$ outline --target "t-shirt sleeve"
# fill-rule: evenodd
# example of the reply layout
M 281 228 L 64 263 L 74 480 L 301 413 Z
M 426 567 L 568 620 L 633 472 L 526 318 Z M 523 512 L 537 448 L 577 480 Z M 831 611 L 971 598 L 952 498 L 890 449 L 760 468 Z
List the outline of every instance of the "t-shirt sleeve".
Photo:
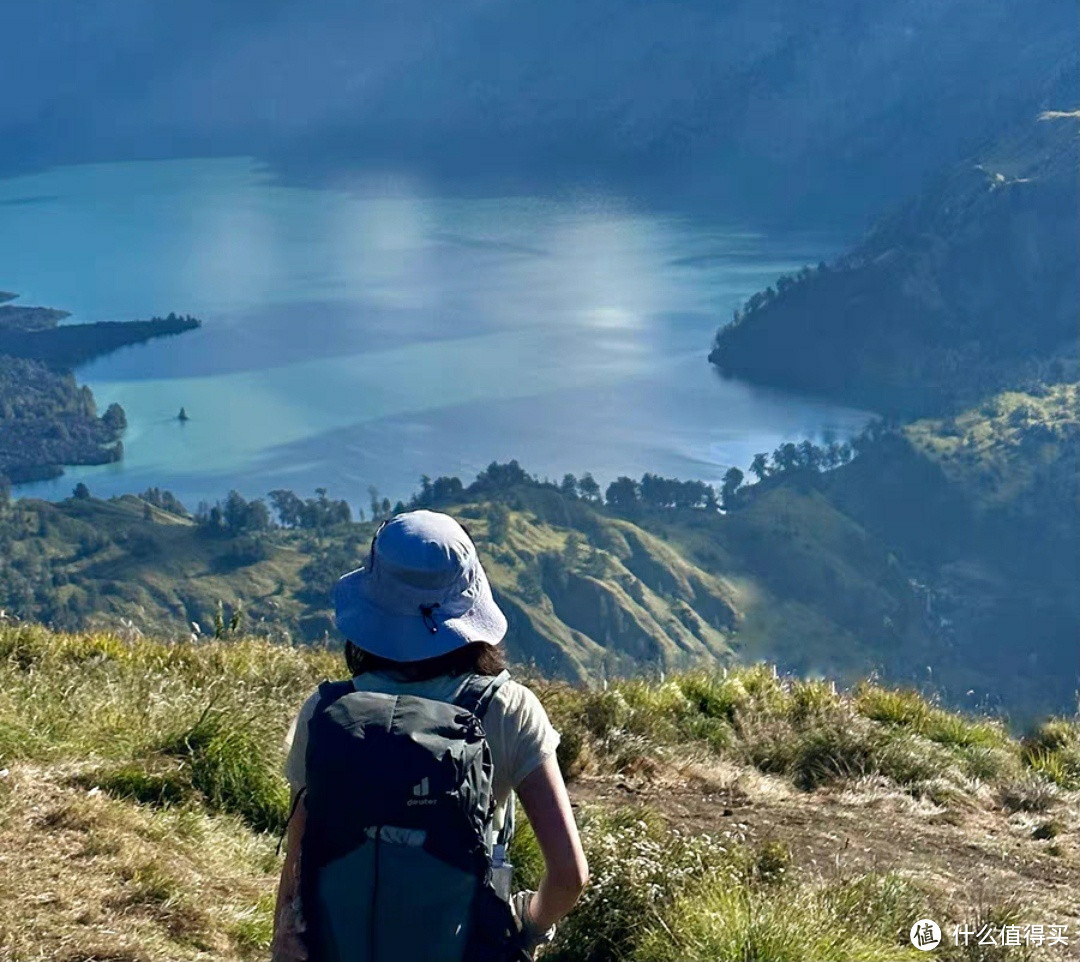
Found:
M 308 740 L 308 727 L 318 700 L 318 691 L 307 699 L 290 727 L 285 739 L 286 755 L 284 773 L 294 793 L 306 786 L 306 759 Z
M 486 721 L 488 728 L 498 727 L 499 740 L 502 750 L 502 769 L 500 781 L 505 781 L 510 789 L 514 789 L 533 771 L 555 752 L 560 740 L 544 708 L 535 694 L 523 685 L 512 681 L 504 684 L 491 704 Z

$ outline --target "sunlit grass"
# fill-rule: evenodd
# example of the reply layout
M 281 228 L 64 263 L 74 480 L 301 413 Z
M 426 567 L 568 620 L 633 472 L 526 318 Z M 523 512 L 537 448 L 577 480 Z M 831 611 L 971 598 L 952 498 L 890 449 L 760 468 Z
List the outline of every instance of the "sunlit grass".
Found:
M 86 958 L 259 958 L 268 948 L 277 860 L 272 845 L 287 811 L 287 789 L 280 773 L 285 731 L 301 702 L 321 679 L 343 674 L 343 660 L 332 652 L 252 640 L 165 643 L 103 634 L 61 635 L 33 626 L 0 626 L 0 767 L 15 773 L 0 781 L 0 842 L 11 854 L 0 877 L 0 958 L 37 959 L 29 945 L 64 946 Z M 871 778 L 942 804 L 980 802 L 1028 817 L 1053 809 L 1080 778 L 1080 731 L 1072 719 L 1054 719 L 1020 741 L 995 719 L 954 715 L 918 693 L 866 684 L 848 695 L 827 682 L 783 677 L 765 665 L 616 682 L 596 691 L 537 681 L 536 688 L 563 736 L 560 757 L 568 774 L 638 771 L 644 766 L 721 761 L 739 771 L 766 773 L 808 792 Z M 776 842 L 750 844 L 724 834 L 684 835 L 648 809 L 584 810 L 580 819 L 594 879 L 579 908 L 563 925 L 551 961 L 686 962 L 719 959 L 904 959 L 912 953 L 904 938 L 912 919 L 929 910 L 932 893 L 889 873 L 825 879 L 794 870 L 787 848 Z M 512 853 L 522 884 L 536 885 L 543 864 L 533 836 L 523 824 Z M 53 890 L 55 902 L 33 902 L 28 892 Z M 1039 816 L 1041 837 L 1053 838 L 1051 817 Z

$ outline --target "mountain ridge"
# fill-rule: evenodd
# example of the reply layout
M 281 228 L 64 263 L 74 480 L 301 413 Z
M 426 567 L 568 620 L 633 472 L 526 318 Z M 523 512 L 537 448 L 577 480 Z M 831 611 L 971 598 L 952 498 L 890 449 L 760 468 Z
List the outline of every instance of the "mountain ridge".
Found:
M 1073 214 L 1080 204 L 1076 173 L 1080 126 L 1074 113 L 1059 110 L 1009 127 L 970 159 L 945 171 L 933 184 L 895 212 L 883 217 L 860 244 L 832 264 L 806 270 L 753 297 L 730 325 L 719 329 L 709 360 L 726 374 L 834 398 L 900 417 L 914 417 L 962 408 L 1009 387 L 1076 378 L 1075 306 L 1080 296 L 1075 264 L 1080 254 L 1080 234 Z
M 725 489 L 723 514 L 702 502 L 703 484 L 623 478 L 611 483 L 605 506 L 584 480 L 566 479 L 560 486 L 533 478 L 516 465 L 492 465 L 467 487 L 458 479 L 428 480 L 409 504 L 376 504 L 374 518 L 410 507 L 433 507 L 459 516 L 474 533 L 497 596 L 509 617 L 508 650 L 550 676 L 581 680 L 767 659 L 787 671 L 851 682 L 874 672 L 897 683 L 924 684 L 931 665 L 934 688 L 951 704 L 991 707 L 1021 721 L 1068 708 L 1076 685 L 1075 659 L 1069 655 L 1080 613 L 1061 589 L 1077 570 L 1069 548 L 1080 532 L 1071 498 L 1079 496 L 1069 470 L 1080 436 L 1074 392 L 1056 388 L 1044 396 L 1010 394 L 955 421 L 921 421 L 904 428 L 879 427 L 856 441 L 855 456 L 827 469 L 822 448 L 788 445 L 755 461 L 761 483 Z M 126 626 L 185 637 L 227 631 L 232 619 L 271 636 L 314 641 L 335 637 L 328 600 L 336 578 L 364 561 L 374 522 L 349 522 L 346 503 L 273 491 L 271 499 L 285 527 L 274 527 L 267 504 L 235 495 L 190 517 L 167 491 L 96 501 L 85 488 L 60 504 L 21 499 L 0 513 L 0 583 L 13 613 L 65 628 Z M 1014 637 L 1037 628 L 1038 652 L 1016 648 Z M 681 509 L 670 501 L 672 488 L 692 490 Z M 1043 529 L 1040 552 L 1024 546 Z
M 521 2 L 445 5 L 417 2 L 350 7 L 328 2 L 307 4 L 301 13 L 280 2 L 253 12 L 203 0 L 151 18 L 136 0 L 118 0 L 105 9 L 61 2 L 67 30 L 57 36 L 32 6 L 7 13 L 7 33 L 24 39 L 0 77 L 26 93 L 0 114 L 0 127 L 20 152 L 1 157 L 22 167 L 128 157 L 255 155 L 273 162 L 289 178 L 342 178 L 368 170 L 423 182 L 475 185 L 476 177 L 522 183 L 601 184 L 612 170 L 661 197 L 689 193 L 694 205 L 776 217 L 799 207 L 813 218 L 857 222 L 917 187 L 933 169 L 961 158 L 1005 113 L 1035 102 L 1046 66 L 1071 58 L 1077 15 L 1067 4 L 1034 5 L 1016 0 L 874 3 L 847 0 L 813 8 L 787 0 L 721 6 L 697 0 L 666 4 L 609 0 L 584 6 L 564 0 L 535 9 Z

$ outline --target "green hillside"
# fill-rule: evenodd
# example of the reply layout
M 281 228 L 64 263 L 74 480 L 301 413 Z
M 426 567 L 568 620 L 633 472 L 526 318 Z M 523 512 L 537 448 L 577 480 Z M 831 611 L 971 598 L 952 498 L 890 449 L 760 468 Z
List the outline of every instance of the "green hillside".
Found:
M 739 486 L 718 512 L 696 483 L 618 479 L 602 501 L 596 492 L 542 482 L 513 464 L 491 466 L 467 487 L 459 479 L 428 480 L 409 505 L 441 507 L 463 520 L 473 534 L 509 622 L 508 646 L 513 656 L 550 676 L 579 681 L 767 659 L 788 671 L 851 683 L 869 674 L 938 691 L 953 705 L 1001 708 L 1019 722 L 1070 708 L 1076 688 L 1075 639 L 1080 616 L 1075 599 L 1077 516 L 1078 417 L 1075 388 L 1058 387 L 1040 397 L 1007 394 L 952 420 L 918 422 L 902 430 L 877 428 L 855 442 L 857 454 L 826 470 L 828 451 L 788 444 L 763 461 L 761 483 Z M 262 501 L 248 502 L 234 494 L 196 519 L 160 490 L 101 502 L 82 491 L 62 504 L 17 500 L 0 512 L 0 590 L 13 614 L 67 629 L 94 627 L 179 637 L 247 632 L 300 641 L 336 639 L 328 602 L 336 577 L 364 561 L 375 523 L 347 521 L 348 506 L 322 495 L 304 502 L 290 492 L 273 492 L 278 520 Z
M 830 683 L 794 681 L 762 666 L 721 673 L 693 673 L 587 689 L 536 681 L 535 686 L 563 737 L 559 753 L 583 831 L 593 882 L 546 957 L 554 962 L 828 962 L 922 958 L 906 939 L 915 919 L 935 917 L 947 935 L 936 958 L 1008 962 L 1065 957 L 1051 945 L 985 948 L 953 943 L 953 927 L 1013 926 L 1066 925 L 1075 918 L 1080 878 L 1080 732 L 1074 720 L 1055 719 L 1019 742 L 993 719 L 953 714 L 913 693 L 864 684 L 845 694 Z M 273 848 L 289 802 L 280 772 L 284 733 L 299 704 L 320 679 L 343 674 L 340 654 L 252 639 L 164 642 L 105 634 L 63 635 L 32 626 L 0 626 L 0 959 L 4 962 L 238 960 L 266 958 L 278 859 Z M 510 849 L 520 885 L 535 884 L 539 864 L 535 843 L 524 826 Z
M 132 629 L 178 636 L 227 630 L 227 622 L 242 608 L 245 629 L 312 642 L 333 633 L 329 600 L 335 578 L 363 562 L 375 523 L 339 523 L 319 530 L 277 528 L 229 533 L 130 496 L 109 502 L 74 497 L 60 504 L 19 500 L 5 510 L 0 539 L 7 549 L 0 565 L 0 579 L 9 608 L 20 615 L 69 628 L 127 623 Z M 739 592 L 720 576 L 690 564 L 661 540 L 628 522 L 553 494 L 567 517 L 556 520 L 528 509 L 524 489 L 513 506 L 479 498 L 454 505 L 453 510 L 477 539 L 494 588 L 510 622 L 510 647 L 516 658 L 560 677 L 581 679 L 659 668 L 682 668 L 727 659 L 739 621 Z M 539 490 L 530 493 L 541 504 Z
M 732 512 L 733 525 L 757 519 L 767 532 L 787 523 L 789 548 L 776 536 L 763 543 L 761 570 L 776 579 L 802 554 L 804 560 L 787 583 L 773 587 L 779 598 L 799 598 L 840 621 L 839 611 L 853 609 L 849 639 L 824 649 L 863 656 L 877 649 L 883 653 L 877 665 L 885 677 L 935 687 L 953 704 L 999 706 L 1019 719 L 1074 706 L 1078 681 L 1077 638 L 1080 634 L 1080 602 L 1074 589 L 1080 578 L 1080 416 L 1077 385 L 1056 385 L 1030 393 L 1006 392 L 956 416 L 878 430 L 856 441 L 857 456 L 838 469 L 822 472 L 798 468 L 772 471 Z M 767 632 L 763 654 L 802 670 L 814 670 L 784 646 L 791 637 L 782 630 Z M 834 540 L 837 530 L 853 533 L 846 547 Z M 888 564 L 876 571 L 867 559 L 875 554 Z M 864 576 L 867 593 L 853 590 Z M 873 550 L 859 555 L 859 539 Z M 816 651 L 800 638 L 799 651 Z
M 906 428 L 912 443 L 940 464 L 950 481 L 971 489 L 981 511 L 991 511 L 998 506 L 1033 502 L 1046 482 L 1046 475 L 1058 472 L 1064 482 L 1071 471 L 1080 435 L 1080 384 L 1053 384 L 1037 393 L 1004 392 L 979 407 L 949 418 L 924 420 Z

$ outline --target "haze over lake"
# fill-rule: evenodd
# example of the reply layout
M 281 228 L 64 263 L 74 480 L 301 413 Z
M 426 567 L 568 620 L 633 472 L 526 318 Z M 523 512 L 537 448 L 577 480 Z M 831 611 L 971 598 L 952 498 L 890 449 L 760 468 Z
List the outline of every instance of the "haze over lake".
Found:
M 763 234 L 752 227 L 640 208 L 616 196 L 445 197 L 406 181 L 357 181 L 344 190 L 283 186 L 254 160 L 237 158 L 73 166 L 0 181 L 0 287 L 23 293 L 19 303 L 67 308 L 75 321 L 124 320 L 176 311 L 201 317 L 202 330 L 121 351 L 79 370 L 100 405 L 121 402 L 130 420 L 122 464 L 70 470 L 58 481 L 19 487 L 18 494 L 64 497 L 80 479 L 98 496 L 165 486 L 190 505 L 221 497 L 232 487 L 252 497 L 282 486 L 307 494 L 317 487 L 365 504 L 368 484 L 394 499 L 411 494 L 421 475 L 456 474 L 467 480 L 490 461 L 517 458 L 527 470 L 552 477 L 590 471 L 603 483 L 620 474 L 656 473 L 716 482 L 731 464 L 745 468 L 754 454 L 788 440 L 849 435 L 866 420 L 859 412 L 720 379 L 705 360 L 715 328 L 745 298 L 787 272 L 831 256 L 845 238 L 805 234 Z M 191 421 L 176 420 L 183 406 Z

